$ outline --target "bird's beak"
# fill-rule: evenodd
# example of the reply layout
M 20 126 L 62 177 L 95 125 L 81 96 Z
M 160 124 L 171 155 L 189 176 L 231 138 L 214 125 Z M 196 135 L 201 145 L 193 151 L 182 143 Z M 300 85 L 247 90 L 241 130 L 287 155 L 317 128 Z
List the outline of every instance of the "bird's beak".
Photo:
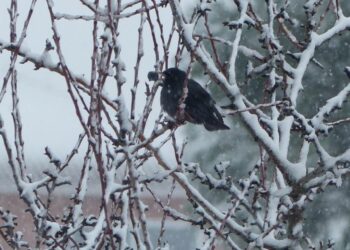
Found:
M 148 79 L 151 81 L 157 81 L 159 78 L 159 76 L 157 72 L 151 71 L 148 73 Z

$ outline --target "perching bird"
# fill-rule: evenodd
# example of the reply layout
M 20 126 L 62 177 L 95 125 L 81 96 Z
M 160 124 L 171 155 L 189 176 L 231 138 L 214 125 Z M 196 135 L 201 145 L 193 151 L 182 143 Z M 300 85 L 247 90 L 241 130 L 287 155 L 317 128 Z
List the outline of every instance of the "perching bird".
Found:
M 200 84 L 189 78 L 187 84 L 188 92 L 185 100 L 184 119 L 189 122 L 196 124 L 203 124 L 206 129 L 210 131 L 218 130 L 231 129 L 225 125 L 221 115 L 215 106 L 215 102 L 206 90 L 202 88 Z M 162 88 L 160 101 L 163 109 L 170 116 L 176 120 L 176 116 L 179 109 L 180 100 L 182 96 L 184 83 L 186 78 L 186 73 L 176 68 L 169 68 L 162 73 L 163 88 Z M 158 80 L 158 76 L 156 72 L 149 72 L 148 75 L 149 80 Z

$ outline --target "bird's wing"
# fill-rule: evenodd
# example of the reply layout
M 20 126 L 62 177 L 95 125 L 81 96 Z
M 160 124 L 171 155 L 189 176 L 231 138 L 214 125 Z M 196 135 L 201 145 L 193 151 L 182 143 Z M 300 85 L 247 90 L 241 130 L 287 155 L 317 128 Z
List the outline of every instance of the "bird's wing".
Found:
M 190 79 L 188 83 L 188 92 L 191 98 L 193 98 L 199 101 L 212 101 L 214 104 L 215 102 L 211 97 L 207 91 L 198 83 L 195 81 Z
M 221 115 L 217 110 L 215 106 L 215 102 L 209 94 L 205 89 L 201 87 L 201 85 L 194 81 L 190 79 L 188 86 L 188 95 L 186 99 L 186 109 L 190 114 L 196 121 L 201 123 L 211 119 L 217 119 L 222 121 Z
M 209 130 L 228 129 L 228 128 L 224 123 L 222 116 L 215 106 L 215 102 L 207 91 L 203 88 L 196 82 L 190 79 L 188 86 L 188 95 L 186 99 L 186 111 L 187 115 L 191 118 L 191 122 L 198 123 L 203 123 L 205 127 Z

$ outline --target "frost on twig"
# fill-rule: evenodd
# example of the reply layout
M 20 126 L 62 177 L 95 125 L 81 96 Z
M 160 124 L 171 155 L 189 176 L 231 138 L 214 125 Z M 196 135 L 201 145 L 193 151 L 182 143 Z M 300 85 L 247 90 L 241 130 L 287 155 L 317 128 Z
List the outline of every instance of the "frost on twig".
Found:
M 8 245 L 10 247 L 14 249 L 20 249 L 29 246 L 28 242 L 23 239 L 23 233 L 19 231 L 15 231 L 15 229 L 17 225 L 17 216 L 13 215 L 9 210 L 4 211 L 4 209 L 0 207 L 0 215 L 2 219 L 3 223 L 0 224 L 0 234 L 3 239 Z

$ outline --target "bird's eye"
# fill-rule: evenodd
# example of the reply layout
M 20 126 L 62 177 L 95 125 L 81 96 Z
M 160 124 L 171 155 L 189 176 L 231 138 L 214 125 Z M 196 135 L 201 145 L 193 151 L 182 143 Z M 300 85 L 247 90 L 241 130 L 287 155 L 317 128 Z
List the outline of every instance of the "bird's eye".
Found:
M 166 75 L 164 74 L 161 75 L 161 80 L 164 81 L 165 81 L 166 77 Z

